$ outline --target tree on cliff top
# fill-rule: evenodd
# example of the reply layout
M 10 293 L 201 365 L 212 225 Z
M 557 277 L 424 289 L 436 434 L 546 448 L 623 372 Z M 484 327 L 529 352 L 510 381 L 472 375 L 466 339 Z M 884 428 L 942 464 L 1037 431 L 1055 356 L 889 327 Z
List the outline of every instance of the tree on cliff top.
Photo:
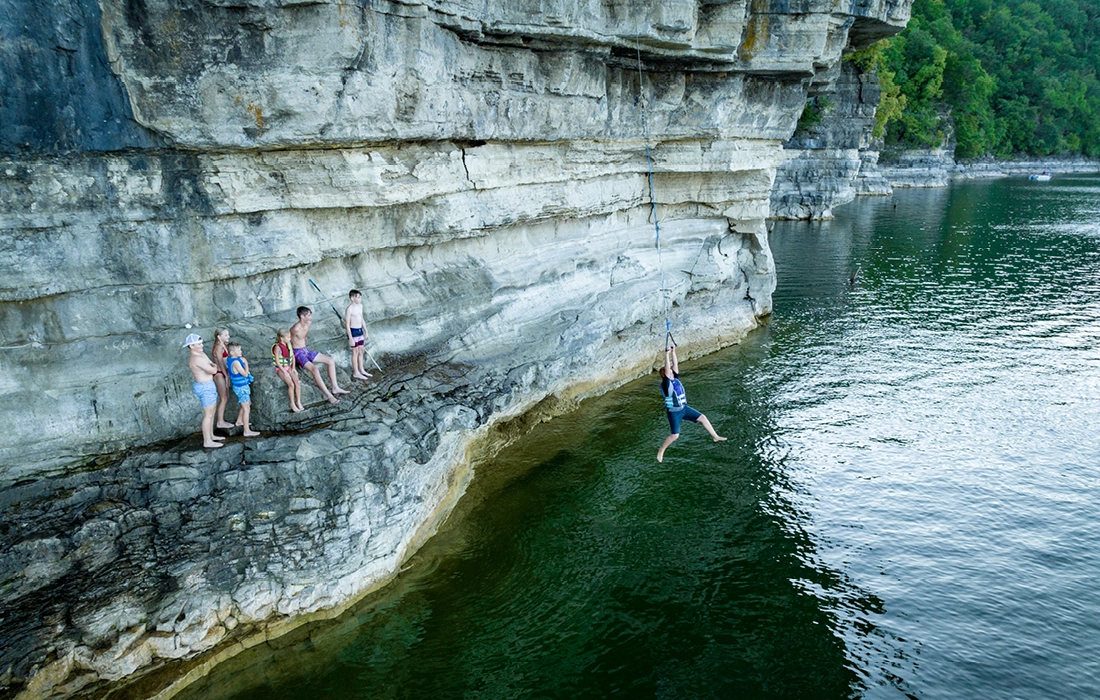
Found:
M 940 146 L 952 120 L 957 143 L 955 157 L 970 158 L 989 153 L 1004 156 L 1019 154 L 1100 154 L 1100 27 L 1100 6 L 1088 0 L 915 0 L 910 25 L 882 49 L 879 70 L 892 72 L 906 104 L 900 114 L 887 116 L 886 143 L 901 148 Z

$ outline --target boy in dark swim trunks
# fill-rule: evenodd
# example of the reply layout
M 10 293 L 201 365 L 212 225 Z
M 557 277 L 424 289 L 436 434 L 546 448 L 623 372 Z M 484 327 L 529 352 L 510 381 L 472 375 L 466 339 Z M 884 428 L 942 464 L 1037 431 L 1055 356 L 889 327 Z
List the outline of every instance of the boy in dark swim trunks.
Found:
M 344 316 L 345 329 L 351 349 L 351 353 L 353 378 L 363 380 L 369 379 L 372 375 L 364 370 L 363 359 L 365 348 L 365 342 L 370 339 L 366 332 L 361 301 L 362 295 L 358 289 L 352 289 L 349 293 L 349 304 L 346 308 Z
M 671 434 L 664 441 L 657 454 L 657 461 L 662 462 L 665 451 L 679 437 L 681 421 L 686 420 L 700 423 L 707 431 L 715 442 L 728 440 L 718 435 L 706 416 L 687 405 L 685 391 L 678 377 L 678 363 L 674 344 L 665 350 L 665 363 L 660 372 L 661 378 L 661 392 L 664 397 Z
M 297 309 L 298 320 L 290 329 L 291 342 L 295 359 L 298 365 L 310 371 L 316 383 L 331 404 L 335 404 L 340 401 L 334 396 L 351 393 L 338 386 L 334 359 L 321 353 L 307 349 L 308 333 L 312 323 L 312 312 L 308 307 L 302 306 Z M 315 363 L 328 365 L 328 374 L 332 388 L 330 392 L 323 380 L 319 369 Z

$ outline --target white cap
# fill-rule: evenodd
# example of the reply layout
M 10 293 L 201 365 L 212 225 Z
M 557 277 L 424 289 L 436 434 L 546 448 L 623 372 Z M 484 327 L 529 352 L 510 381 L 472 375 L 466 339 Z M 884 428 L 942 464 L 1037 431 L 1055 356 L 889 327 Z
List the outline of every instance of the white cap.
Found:
M 195 344 L 202 342 L 202 338 L 197 334 L 193 333 L 188 335 L 182 347 L 188 347 Z

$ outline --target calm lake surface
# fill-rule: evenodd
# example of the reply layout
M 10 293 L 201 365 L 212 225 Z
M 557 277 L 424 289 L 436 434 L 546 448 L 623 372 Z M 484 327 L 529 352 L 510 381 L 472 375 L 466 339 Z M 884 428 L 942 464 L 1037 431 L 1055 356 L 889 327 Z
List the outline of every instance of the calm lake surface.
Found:
M 187 691 L 190 698 L 282 699 L 591 697 L 732 698 L 1098 698 L 1100 678 L 1100 178 L 1066 175 L 1044 184 L 1015 179 L 966 183 L 944 190 L 900 191 L 892 198 L 860 198 L 827 223 L 780 222 L 770 235 L 779 275 L 772 320 L 741 346 L 681 366 L 690 404 L 703 411 L 730 442 L 712 444 L 699 426 L 688 425 L 661 465 L 654 455 L 668 428 L 654 378 L 632 383 L 543 426 L 484 469 L 449 523 L 393 584 L 345 618 L 282 638 L 278 650 L 244 654 Z

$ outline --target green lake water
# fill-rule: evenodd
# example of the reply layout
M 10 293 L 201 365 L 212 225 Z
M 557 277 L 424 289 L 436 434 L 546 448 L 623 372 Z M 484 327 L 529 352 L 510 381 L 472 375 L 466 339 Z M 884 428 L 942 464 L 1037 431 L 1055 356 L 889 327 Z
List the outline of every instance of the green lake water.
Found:
M 1100 178 L 1066 175 L 1044 184 L 1009 178 L 859 200 L 838 210 L 832 223 L 779 222 L 770 235 L 779 275 L 772 320 L 737 347 L 681 366 L 690 404 L 705 413 L 730 442 L 713 444 L 699 426 L 687 424 L 661 465 L 654 457 L 668 429 L 655 377 L 636 381 L 540 427 L 483 469 L 453 517 L 393 584 L 338 621 L 308 628 L 276 642 L 277 649 L 247 652 L 188 690 L 186 698 L 297 700 L 380 698 L 1079 698 L 1100 696 L 1100 436 Z

